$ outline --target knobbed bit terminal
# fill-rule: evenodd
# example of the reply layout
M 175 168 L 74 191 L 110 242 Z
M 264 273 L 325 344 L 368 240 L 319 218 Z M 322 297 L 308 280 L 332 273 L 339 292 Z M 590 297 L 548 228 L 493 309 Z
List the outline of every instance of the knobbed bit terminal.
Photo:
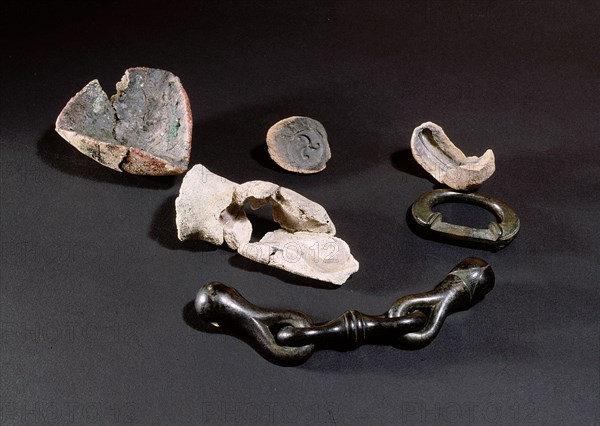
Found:
M 334 320 L 316 325 L 309 316 L 301 312 L 280 310 L 269 310 L 251 304 L 234 289 L 218 282 L 209 283 L 200 289 L 195 300 L 195 308 L 202 319 L 215 325 L 225 333 L 231 333 L 246 341 L 265 358 L 277 364 L 296 365 L 306 361 L 316 349 L 331 348 L 344 350 L 354 348 L 366 343 L 384 343 L 405 349 L 417 349 L 426 346 L 437 336 L 446 317 L 454 312 L 466 310 L 483 298 L 493 288 L 495 278 L 491 267 L 483 260 L 476 258 L 468 258 L 460 262 L 432 291 L 405 296 L 397 300 L 385 314 L 372 316 L 353 310 L 344 313 Z
M 203 287 L 198 293 L 195 300 L 195 308 L 200 317 L 218 327 L 225 332 L 235 333 L 248 343 L 265 358 L 274 363 L 298 364 L 304 362 L 314 351 L 314 345 L 308 345 L 297 347 L 287 347 L 279 345 L 276 341 L 272 331 L 274 327 L 292 326 L 297 327 L 307 327 L 313 324 L 312 320 L 305 314 L 293 311 L 267 310 L 250 303 L 235 289 L 219 282 L 211 282 Z
M 410 349 L 418 349 L 428 345 L 437 336 L 447 316 L 455 312 L 467 310 L 481 299 L 494 288 L 495 276 L 493 270 L 485 261 L 478 258 L 471 257 L 463 260 L 432 290 L 428 292 L 402 297 L 395 302 L 387 313 L 388 318 L 402 317 L 408 314 L 421 311 L 427 312 L 428 320 L 426 325 L 418 331 L 405 334 L 398 339 L 398 347 Z

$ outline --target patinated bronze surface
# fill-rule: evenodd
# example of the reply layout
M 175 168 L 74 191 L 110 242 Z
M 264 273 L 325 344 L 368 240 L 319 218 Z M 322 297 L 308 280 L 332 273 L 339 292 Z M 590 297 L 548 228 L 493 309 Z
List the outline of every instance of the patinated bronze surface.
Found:
M 426 346 L 436 337 L 446 317 L 451 313 L 468 309 L 493 289 L 495 277 L 491 267 L 483 260 L 476 258 L 467 258 L 461 262 L 431 291 L 402 297 L 396 301 L 386 313 L 375 316 L 367 315 L 357 311 L 348 311 L 332 321 L 315 325 L 314 321 L 304 313 L 294 311 L 265 309 L 252 304 L 242 297 L 235 289 L 218 282 L 209 283 L 199 291 L 195 300 L 195 308 L 202 319 L 213 324 L 224 332 L 233 334 L 245 340 L 269 361 L 279 364 L 295 365 L 306 361 L 316 349 L 329 348 L 344 350 L 357 347 L 365 343 L 377 343 L 390 344 L 399 348 L 414 349 Z
M 320 122 L 308 117 L 293 116 L 282 120 L 273 125 L 268 131 L 266 140 L 269 154 L 274 161 L 285 170 L 305 174 L 317 173 L 325 169 L 326 163 L 331 157 L 331 153 L 325 129 Z
M 447 189 L 437 189 L 421 195 L 414 203 L 411 209 L 412 215 L 417 224 L 431 231 L 434 236 L 460 240 L 483 245 L 496 249 L 504 247 L 514 239 L 520 229 L 520 220 L 512 208 L 502 201 L 492 197 L 475 193 L 462 193 Z M 476 205 L 491 211 L 496 217 L 499 222 L 490 222 L 487 229 L 475 228 L 444 222 L 442 213 L 431 210 L 434 206 L 449 202 L 461 202 Z
M 151 175 L 155 176 L 181 174 L 187 170 L 190 157 L 192 132 L 192 116 L 188 97 L 178 77 L 168 71 L 150 68 L 138 67 L 127 69 L 122 79 L 117 85 L 117 93 L 109 99 L 97 80 L 90 82 L 67 103 L 56 121 L 56 131 L 67 141 L 81 152 L 99 163 L 117 171 L 140 175 Z

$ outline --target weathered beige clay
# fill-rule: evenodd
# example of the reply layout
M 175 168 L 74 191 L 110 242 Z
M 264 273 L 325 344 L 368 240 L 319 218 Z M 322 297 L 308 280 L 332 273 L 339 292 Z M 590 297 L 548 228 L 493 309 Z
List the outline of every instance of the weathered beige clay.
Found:
M 249 181 L 238 186 L 234 192 L 233 203 L 241 208 L 248 201 L 251 208 L 255 210 L 266 204 L 272 205 L 273 218 L 282 228 L 291 232 L 301 231 L 320 232 L 335 235 L 335 227 L 324 208 L 318 204 L 291 190 L 269 182 L 261 181 Z
M 224 244 L 225 239 L 225 228 L 235 217 L 231 218 L 226 215 L 222 215 L 231 204 L 234 190 L 239 185 L 211 172 L 202 165 L 195 165 L 184 177 L 178 198 L 176 200 L 176 222 L 179 240 L 194 239 L 200 239 L 218 245 Z M 249 241 L 251 233 L 251 227 L 238 232 L 246 234 Z M 244 218 L 249 222 L 244 213 Z
M 269 182 L 259 181 L 250 181 L 240 185 L 214 174 L 202 165 L 196 165 L 185 175 L 176 204 L 176 222 L 180 240 L 195 238 L 219 245 L 224 243 L 244 256 L 256 261 L 300 275 L 335 283 L 342 284 L 358 267 L 358 263 L 351 255 L 347 244 L 338 238 L 334 238 L 335 226 L 322 206 L 291 190 Z M 258 243 L 251 243 L 252 225 L 244 210 L 247 203 L 253 210 L 267 204 L 271 205 L 274 219 L 283 229 L 268 233 Z M 270 258 L 269 243 L 275 248 L 286 247 L 290 249 L 299 248 L 299 257 L 291 262 L 291 255 L 286 257 L 277 256 Z M 308 253 L 311 246 L 314 254 Z
M 411 140 L 411 149 L 413 156 L 418 163 L 439 182 L 445 184 L 451 188 L 459 190 L 467 190 L 477 188 L 495 172 L 495 160 L 493 152 L 490 148 L 480 157 L 472 156 L 468 157 L 452 143 L 441 127 L 431 122 L 426 122 L 414 129 Z
M 81 152 L 103 165 L 118 171 L 141 175 L 169 175 L 182 173 L 187 170 L 190 156 L 192 131 L 192 117 L 188 97 L 178 77 L 167 71 L 140 67 L 128 69 L 120 82 L 116 84 L 117 92 L 110 100 L 96 79 L 90 82 L 70 100 L 61 112 L 56 122 L 56 131 L 66 140 Z
M 266 234 L 259 242 L 242 244 L 238 250 L 239 254 L 252 260 L 302 276 L 329 282 L 339 285 L 343 284 L 350 276 L 359 269 L 359 264 L 351 254 L 348 245 L 342 240 L 327 233 L 299 232 L 290 232 L 280 229 Z

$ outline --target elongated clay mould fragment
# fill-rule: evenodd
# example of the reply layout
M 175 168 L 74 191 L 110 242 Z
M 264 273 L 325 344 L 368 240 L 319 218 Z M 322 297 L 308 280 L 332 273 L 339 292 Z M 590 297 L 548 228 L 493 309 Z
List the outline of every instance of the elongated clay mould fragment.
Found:
M 359 264 L 351 254 L 349 247 L 344 241 L 329 234 L 308 232 L 290 232 L 280 229 L 266 234 L 259 242 L 243 244 L 238 250 L 241 255 L 257 262 L 285 270 L 298 275 L 329 282 L 340 285 L 344 283 L 350 275 L 358 270 Z
M 237 184 L 213 173 L 202 165 L 196 165 L 185 175 L 176 204 L 176 223 L 180 240 L 199 239 L 218 245 L 225 243 L 244 257 L 299 275 L 343 285 L 351 274 L 358 270 L 359 264 L 352 256 L 346 243 L 335 236 L 335 226 L 322 206 L 291 190 L 269 182 L 253 181 Z M 283 228 L 266 234 L 259 242 L 251 243 L 252 225 L 243 209 L 247 205 L 256 210 L 264 205 L 272 205 L 273 219 Z
M 325 129 L 321 123 L 316 120 L 306 117 L 294 116 L 282 120 L 273 125 L 268 131 L 266 139 L 269 155 L 282 168 L 289 171 L 306 174 L 316 173 L 325 169 L 327 161 L 331 158 L 331 154 Z
M 418 163 L 439 182 L 445 184 L 451 188 L 459 190 L 467 190 L 477 188 L 495 172 L 495 160 L 493 151 L 489 149 L 480 157 L 472 156 L 468 157 L 452 143 L 441 127 L 431 122 L 426 122 L 416 128 L 413 132 L 411 140 L 411 148 L 413 156 Z
M 183 173 L 187 170 L 190 156 L 192 131 L 192 117 L 188 97 L 178 77 L 167 71 L 148 68 L 129 68 L 116 87 L 117 93 L 109 99 L 97 80 L 91 81 L 67 103 L 56 121 L 56 131 L 66 140 L 81 152 L 98 162 L 114 170 L 141 175 L 170 175 Z

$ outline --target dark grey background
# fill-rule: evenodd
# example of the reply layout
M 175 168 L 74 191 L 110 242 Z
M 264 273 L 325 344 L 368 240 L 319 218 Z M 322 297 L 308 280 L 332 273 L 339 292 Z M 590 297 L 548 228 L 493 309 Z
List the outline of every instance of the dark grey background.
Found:
M 597 2 L 524 1 L 218 2 L 102 2 L 82 2 L 3 5 L 1 156 L 1 424 L 530 424 L 599 424 L 599 308 L 600 74 L 600 9 Z M 110 95 L 125 69 L 131 66 L 159 67 L 178 74 L 189 94 L 194 117 L 192 165 L 199 163 L 236 182 L 260 178 L 287 186 L 324 205 L 361 267 L 342 288 L 332 289 L 246 261 L 223 247 L 177 241 L 173 206 L 182 177 L 148 178 L 116 173 L 83 156 L 53 132 L 55 118 L 70 97 L 96 77 Z M 272 366 L 238 338 L 197 331 L 186 320 L 186 308 L 200 286 L 213 279 L 229 283 L 258 305 L 302 310 L 323 322 L 352 307 L 371 314 L 384 312 L 398 296 L 430 289 L 457 263 L 469 254 L 485 258 L 496 270 L 496 288 L 478 306 L 450 317 L 432 345 L 417 352 L 368 345 L 352 352 L 320 351 L 299 368 Z M 435 185 L 412 159 L 408 145 L 413 128 L 427 120 L 439 123 L 467 155 L 480 155 L 488 148 L 495 150 L 497 171 L 480 191 L 507 201 L 521 215 L 522 231 L 511 245 L 496 253 L 428 241 L 412 233 L 405 216 L 412 201 Z M 320 120 L 328 131 L 333 155 L 324 172 L 310 177 L 286 173 L 268 159 L 263 141 L 270 125 L 289 115 L 306 115 Z M 472 207 L 445 206 L 448 220 L 474 225 L 488 223 L 488 214 Z

